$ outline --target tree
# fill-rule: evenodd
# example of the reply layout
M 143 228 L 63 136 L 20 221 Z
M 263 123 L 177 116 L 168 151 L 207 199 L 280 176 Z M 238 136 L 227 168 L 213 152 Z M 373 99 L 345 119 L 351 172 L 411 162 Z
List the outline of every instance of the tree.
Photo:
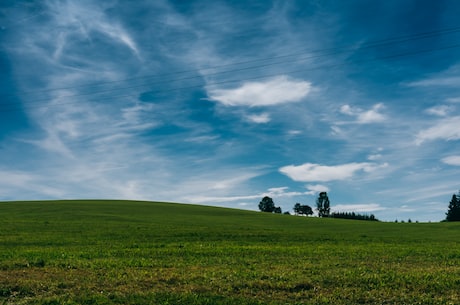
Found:
M 321 192 L 320 191 L 319 196 L 316 201 L 317 208 L 319 217 L 328 217 L 330 213 L 330 202 L 327 195 L 327 192 Z
M 274 212 L 274 213 L 279 214 L 283 213 L 282 212 L 282 211 L 281 207 L 275 207 Z
M 293 209 L 295 214 L 298 215 L 312 215 L 313 213 L 313 212 L 312 208 L 308 205 L 301 205 L 300 203 L 296 203 Z
M 293 210 L 295 214 L 295 215 L 299 215 L 300 213 L 300 209 L 301 205 L 300 203 L 296 203 L 293 208 Z
M 267 212 L 271 213 L 275 211 L 275 205 L 272 198 L 266 196 L 260 201 L 259 206 L 259 210 L 263 212 Z
M 446 221 L 460 221 L 460 193 L 459 195 L 453 194 L 452 198 L 449 204 L 447 213 L 446 214 Z

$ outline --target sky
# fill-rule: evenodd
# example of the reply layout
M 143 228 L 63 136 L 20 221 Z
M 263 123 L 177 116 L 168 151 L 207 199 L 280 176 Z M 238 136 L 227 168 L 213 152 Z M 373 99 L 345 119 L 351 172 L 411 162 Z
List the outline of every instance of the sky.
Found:
M 270 196 L 283 211 L 291 211 L 296 202 L 314 207 L 319 192 L 327 191 L 333 210 L 373 214 L 382 220 L 438 221 L 444 219 L 450 199 L 460 188 L 460 4 L 457 0 L 320 1 L 316 0 L 264 1 L 177 1 L 2 0 L 0 6 L 0 200 L 87 199 L 121 199 L 167 201 L 256 210 L 262 197 Z

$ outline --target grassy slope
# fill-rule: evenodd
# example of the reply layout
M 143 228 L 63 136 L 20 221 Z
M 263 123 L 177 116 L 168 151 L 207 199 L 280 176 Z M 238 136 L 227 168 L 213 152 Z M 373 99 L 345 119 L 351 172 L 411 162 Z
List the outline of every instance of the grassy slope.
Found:
M 59 202 L 24 202 L 0 203 L 0 304 L 276 304 L 459 304 L 460 268 L 460 223 L 409 224 L 368 222 L 333 219 L 306 218 L 200 206 L 162 203 L 115 201 L 63 201 Z

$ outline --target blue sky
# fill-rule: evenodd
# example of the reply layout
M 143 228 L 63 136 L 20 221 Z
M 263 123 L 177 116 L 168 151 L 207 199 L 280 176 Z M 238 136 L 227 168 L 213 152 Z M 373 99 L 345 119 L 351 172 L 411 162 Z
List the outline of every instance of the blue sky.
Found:
M 313 206 L 318 192 L 327 190 L 333 210 L 372 213 L 384 220 L 438 221 L 444 218 L 450 197 L 459 190 L 460 155 L 460 3 L 456 1 L 315 1 L 82 1 L 6 1 L 0 5 L 0 200 L 99 198 L 135 199 L 183 202 L 256 210 L 261 197 L 268 195 L 286 212 L 297 202 Z

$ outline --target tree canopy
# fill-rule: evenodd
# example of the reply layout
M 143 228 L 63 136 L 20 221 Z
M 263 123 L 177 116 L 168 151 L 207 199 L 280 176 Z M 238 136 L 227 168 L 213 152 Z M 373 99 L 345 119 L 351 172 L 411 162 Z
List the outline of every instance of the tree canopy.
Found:
M 446 221 L 460 221 L 460 193 L 459 195 L 453 194 L 452 198 L 449 204 L 447 213 L 446 214 Z
M 263 212 L 273 213 L 280 214 L 282 213 L 282 211 L 281 207 L 279 207 L 275 206 L 275 204 L 272 198 L 271 198 L 267 196 L 263 197 L 259 204 L 259 210 Z
M 267 196 L 263 197 L 259 204 L 259 210 L 263 212 L 267 212 L 271 213 L 275 211 L 275 205 L 272 198 L 271 198 Z

